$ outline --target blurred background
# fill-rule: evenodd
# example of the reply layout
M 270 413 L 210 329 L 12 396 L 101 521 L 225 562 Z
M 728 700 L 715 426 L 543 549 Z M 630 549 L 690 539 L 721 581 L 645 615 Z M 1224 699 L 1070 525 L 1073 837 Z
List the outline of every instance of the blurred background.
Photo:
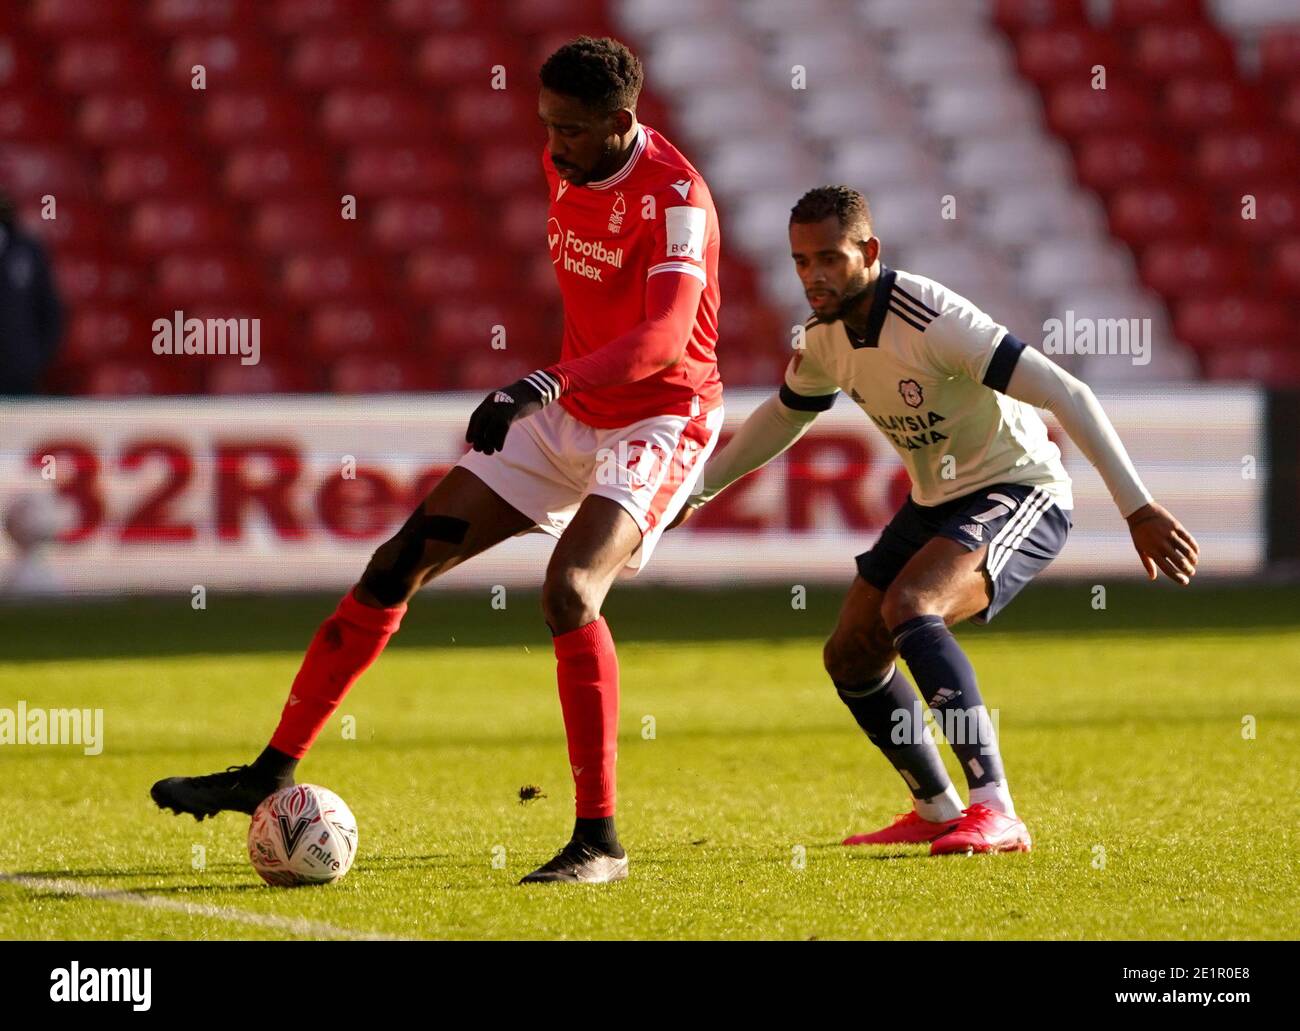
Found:
M 205 575 L 239 587 L 343 583 L 457 454 L 472 397 L 557 358 L 562 314 L 543 234 L 546 205 L 535 103 L 539 63 L 574 34 L 618 35 L 643 57 L 647 80 L 638 115 L 684 150 L 710 183 L 723 226 L 721 365 L 732 425 L 778 384 L 803 307 L 784 237 L 789 206 L 809 186 L 844 181 L 868 194 L 887 263 L 945 282 L 1039 347 L 1047 319 L 1139 319 L 1150 334 L 1149 361 L 1082 353 L 1058 358 L 1098 388 L 1153 491 L 1217 549 L 1222 574 L 1281 569 L 1295 556 L 1294 388 L 1300 385 L 1300 8 L 1291 0 L 509 0 L 11 0 L 0 9 L 0 350 L 0 490 L 10 559 L 45 546 L 47 578 L 67 589 L 159 588 Z M 907 491 L 897 462 L 859 413 L 842 404 L 796 450 L 663 551 L 659 574 L 676 576 L 688 543 L 713 542 L 690 560 L 715 578 L 789 571 L 790 540 L 808 536 L 799 558 L 816 575 L 840 577 Z M 179 309 L 188 317 L 260 319 L 260 362 L 151 353 L 152 322 Z M 1057 564 L 1064 571 L 1135 570 L 1122 525 L 1095 477 L 1062 440 L 1079 485 L 1078 547 Z M 537 573 L 532 541 L 481 574 Z M 349 456 L 362 474 L 332 483 Z M 507 329 L 505 350 L 490 346 L 495 326 Z

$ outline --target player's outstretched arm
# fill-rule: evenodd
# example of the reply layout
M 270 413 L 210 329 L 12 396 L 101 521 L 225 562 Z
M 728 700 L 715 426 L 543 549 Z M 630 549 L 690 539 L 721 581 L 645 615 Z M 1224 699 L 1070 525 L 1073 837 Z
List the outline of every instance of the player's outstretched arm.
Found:
M 1157 569 L 1186 587 L 1195 572 L 1200 550 L 1194 538 L 1169 511 L 1153 501 L 1133 466 L 1121 440 L 1091 389 L 1037 351 L 1026 347 L 1020 353 L 1005 392 L 1009 396 L 1052 412 L 1075 445 L 1098 471 L 1128 524 L 1134 545 L 1150 579 L 1156 579 Z
M 704 468 L 701 490 L 691 497 L 668 529 L 672 529 L 689 519 L 696 509 L 710 501 L 733 482 L 765 465 L 790 447 L 806 432 L 822 409 L 804 410 L 788 407 L 779 393 L 765 401 L 754 411 L 731 439 L 709 459 Z

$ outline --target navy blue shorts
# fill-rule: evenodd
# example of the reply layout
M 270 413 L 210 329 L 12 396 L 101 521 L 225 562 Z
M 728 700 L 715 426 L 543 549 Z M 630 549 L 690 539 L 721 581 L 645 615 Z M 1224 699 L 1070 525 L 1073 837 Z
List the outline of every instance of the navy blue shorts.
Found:
M 990 605 L 972 619 L 977 623 L 988 623 L 1023 587 L 1061 552 L 1072 524 L 1069 512 L 1058 507 L 1043 488 L 1022 484 L 996 484 L 933 507 L 919 506 L 909 497 L 887 525 L 872 549 L 856 557 L 857 570 L 865 581 L 884 592 L 915 553 L 935 536 L 952 539 L 971 552 L 986 544 L 990 547 L 983 568 L 990 584 Z

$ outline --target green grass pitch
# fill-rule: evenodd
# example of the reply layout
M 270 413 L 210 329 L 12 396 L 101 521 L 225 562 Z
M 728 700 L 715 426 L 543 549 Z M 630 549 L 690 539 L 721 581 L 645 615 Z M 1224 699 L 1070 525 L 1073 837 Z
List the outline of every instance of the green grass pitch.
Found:
M 360 820 L 360 857 L 349 876 L 334 886 L 286 891 L 262 886 L 243 855 L 247 819 L 230 813 L 202 823 L 156 811 L 146 793 L 159 776 L 208 772 L 252 759 L 270 733 L 306 642 L 337 599 L 208 597 L 206 611 L 192 611 L 188 598 L 0 606 L 0 706 L 103 707 L 104 753 L 85 757 L 76 746 L 0 746 L 0 938 L 249 938 L 389 936 L 468 938 L 1282 938 L 1300 926 L 1297 765 L 1300 748 L 1300 588 L 1230 586 L 1202 580 L 1189 590 L 1142 584 L 1111 586 L 1105 610 L 1094 610 L 1089 584 L 1034 584 L 990 627 L 959 630 L 1000 724 L 1010 784 L 1036 843 L 1032 854 L 931 859 L 920 849 L 843 849 L 841 837 L 880 826 L 907 806 L 902 784 L 860 733 L 820 669 L 820 650 L 844 588 L 810 586 L 804 610 L 779 586 L 713 593 L 617 586 L 606 608 L 621 657 L 620 828 L 631 858 L 631 879 L 615 886 L 515 886 L 566 839 L 572 799 L 550 644 L 534 594 L 510 592 L 505 610 L 492 608 L 490 593 L 424 592 L 389 649 L 349 696 L 300 770 L 300 779 L 336 789 Z M 521 805 L 521 786 L 538 785 L 545 796 Z M 344 739 L 341 716 L 355 718 L 355 740 Z

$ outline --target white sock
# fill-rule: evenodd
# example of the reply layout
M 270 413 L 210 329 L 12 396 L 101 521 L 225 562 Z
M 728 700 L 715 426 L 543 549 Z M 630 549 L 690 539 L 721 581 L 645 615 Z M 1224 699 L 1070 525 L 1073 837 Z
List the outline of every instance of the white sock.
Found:
M 925 799 L 914 799 L 915 809 L 921 818 L 930 822 L 944 822 L 957 820 L 960 816 L 963 808 L 960 797 L 950 782 L 944 793 Z
M 991 809 L 999 811 L 1011 817 L 1016 818 L 1015 808 L 1005 780 L 979 787 L 971 788 L 969 792 L 971 805 L 982 804 Z

